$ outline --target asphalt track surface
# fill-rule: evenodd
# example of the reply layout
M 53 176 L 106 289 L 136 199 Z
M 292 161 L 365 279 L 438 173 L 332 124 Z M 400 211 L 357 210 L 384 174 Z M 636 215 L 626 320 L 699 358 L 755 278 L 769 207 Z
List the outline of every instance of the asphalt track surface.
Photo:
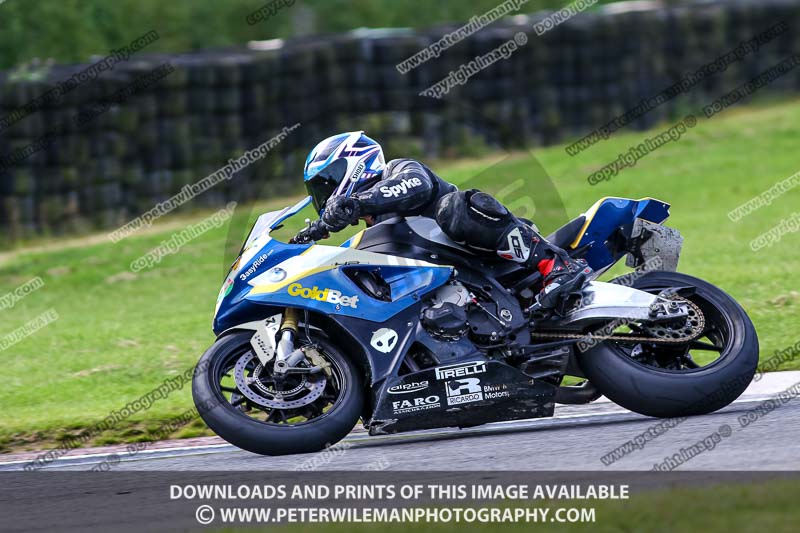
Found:
M 800 470 L 800 400 L 784 395 L 784 401 L 776 401 L 778 393 L 800 381 L 800 372 L 783 372 L 755 384 L 738 400 L 726 408 L 713 414 L 688 418 L 616 460 L 603 462 L 602 457 L 664 421 L 635 414 L 603 400 L 584 406 L 558 406 L 554 418 L 491 424 L 467 429 L 444 429 L 369 438 L 365 433 L 352 433 L 336 453 L 302 454 L 277 457 L 262 457 L 225 444 L 164 450 L 149 450 L 130 456 L 122 454 L 112 468 L 116 471 L 288 471 L 299 469 L 330 470 L 466 471 L 486 469 L 512 471 L 592 471 L 649 470 L 678 453 L 683 460 L 675 465 L 676 470 L 706 470 L 729 471 L 755 470 L 772 471 Z M 65 457 L 47 466 L 45 470 L 90 470 L 109 457 L 105 454 L 86 454 Z M 715 446 L 685 460 L 687 454 L 683 452 L 704 439 Z M 0 470 L 22 470 L 23 463 L 0 463 Z M 771 402 L 778 408 L 755 415 L 766 402 Z M 743 427 L 741 420 L 749 414 L 751 423 Z

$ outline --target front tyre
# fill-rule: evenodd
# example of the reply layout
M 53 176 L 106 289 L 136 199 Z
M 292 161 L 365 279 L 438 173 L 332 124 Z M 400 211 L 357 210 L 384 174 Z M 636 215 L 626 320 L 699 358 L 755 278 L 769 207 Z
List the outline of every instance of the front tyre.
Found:
M 670 288 L 694 287 L 695 293 L 687 298 L 701 309 L 705 318 L 704 330 L 696 339 L 684 345 L 671 346 L 643 343 L 635 345 L 606 341 L 578 355 L 579 364 L 585 375 L 603 394 L 619 405 L 637 413 L 657 417 L 674 417 L 704 414 L 713 412 L 733 402 L 748 386 L 757 368 L 759 353 L 758 339 L 752 322 L 738 303 L 722 290 L 703 280 L 682 273 L 657 271 L 644 274 L 633 283 L 634 288 L 654 293 Z
M 300 374 L 277 380 L 271 370 L 271 364 L 261 367 L 250 344 L 253 331 L 243 331 L 220 338 L 201 357 L 194 374 L 192 386 L 193 399 L 202 418 L 211 429 L 231 444 L 251 452 L 264 455 L 279 455 L 316 452 L 339 441 L 348 434 L 359 420 L 364 401 L 362 380 L 357 367 L 327 340 L 316 337 L 312 339 L 317 352 L 328 366 L 324 374 Z

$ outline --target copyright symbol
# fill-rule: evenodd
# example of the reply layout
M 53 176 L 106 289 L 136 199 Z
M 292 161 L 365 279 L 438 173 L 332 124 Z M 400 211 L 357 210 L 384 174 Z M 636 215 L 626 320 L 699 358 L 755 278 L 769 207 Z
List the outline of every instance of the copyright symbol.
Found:
M 729 425 L 725 424 L 720 426 L 718 431 L 721 436 L 726 438 L 730 436 L 731 436 L 732 432 L 731 428 Z
M 690 114 L 691 115 L 687 115 L 684 119 L 684 123 L 688 128 L 692 128 L 697 124 L 697 120 L 695 116 Z
M 213 522 L 215 513 L 213 508 L 208 505 L 202 505 L 197 508 L 195 515 L 197 522 L 202 525 L 207 525 Z
M 517 32 L 514 37 L 514 41 L 515 41 L 517 45 L 522 46 L 528 43 L 528 37 L 526 33 L 522 32 Z

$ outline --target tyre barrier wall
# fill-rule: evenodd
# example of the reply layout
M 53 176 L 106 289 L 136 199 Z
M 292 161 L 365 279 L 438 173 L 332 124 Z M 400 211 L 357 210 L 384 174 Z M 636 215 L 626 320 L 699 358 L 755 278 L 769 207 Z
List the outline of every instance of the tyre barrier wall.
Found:
M 511 148 L 578 140 L 600 126 L 776 24 L 785 23 L 787 29 L 767 43 L 634 121 L 622 130 L 644 129 L 663 121 L 693 113 L 800 50 L 800 0 L 738 0 L 666 7 L 656 2 L 614 3 L 562 22 L 540 36 L 534 29 L 549 13 L 514 16 L 497 21 L 403 75 L 396 65 L 459 26 L 437 27 L 418 32 L 407 30 L 359 30 L 348 34 L 263 43 L 259 46 L 171 55 L 135 55 L 83 85 L 41 105 L 0 132 L 0 246 L 36 235 L 56 235 L 119 226 L 206 176 L 294 124 L 301 123 L 263 159 L 204 192 L 181 208 L 216 207 L 232 200 L 242 202 L 296 190 L 306 152 L 319 140 L 338 131 L 362 129 L 382 142 L 389 158 L 404 156 L 434 158 L 477 154 L 485 146 Z M 89 65 L 54 66 L 38 81 L 11 81 L 7 72 L 0 76 L 0 120 Z M 438 99 L 419 94 L 478 56 L 484 55 L 521 33 L 527 34 L 527 43 Z M 84 123 L 74 119 L 166 62 L 172 72 Z M 762 88 L 758 94 L 790 93 L 800 89 L 799 68 Z

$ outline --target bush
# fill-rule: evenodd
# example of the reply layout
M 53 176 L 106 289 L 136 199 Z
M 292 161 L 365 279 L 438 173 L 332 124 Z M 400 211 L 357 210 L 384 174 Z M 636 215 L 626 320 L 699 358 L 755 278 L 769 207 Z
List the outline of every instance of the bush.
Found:
M 58 62 L 85 62 L 91 54 L 104 55 L 150 30 L 156 30 L 162 38 L 145 50 L 149 52 L 177 52 L 213 47 L 243 44 L 248 41 L 290 37 L 296 34 L 295 19 L 304 19 L 304 24 L 297 24 L 297 31 L 307 31 L 308 19 L 315 33 L 341 32 L 360 27 L 422 27 L 443 23 L 462 23 L 497 6 L 503 0 L 424 0 L 412 2 L 399 2 L 395 0 L 298 0 L 290 7 L 281 8 L 274 16 L 251 26 L 244 20 L 247 15 L 266 4 L 267 0 L 185 0 L 178 2 L 159 0 L 93 0 L 25 1 L 13 0 L 0 4 L 0 69 L 8 69 L 30 61 L 34 58 L 53 58 Z M 547 8 L 556 9 L 565 6 L 565 0 L 530 0 L 519 9 L 520 14 Z

